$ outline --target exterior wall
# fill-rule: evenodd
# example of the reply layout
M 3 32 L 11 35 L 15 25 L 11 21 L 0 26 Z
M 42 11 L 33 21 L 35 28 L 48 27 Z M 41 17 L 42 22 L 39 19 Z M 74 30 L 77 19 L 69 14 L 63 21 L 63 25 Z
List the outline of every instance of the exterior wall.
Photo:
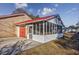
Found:
M 63 36 L 62 32 L 61 34 L 57 34 L 47 35 L 33 35 L 33 40 L 43 43 L 44 43 L 48 42 L 52 40 L 56 40 L 58 38 L 64 37 Z
M 51 35 L 45 35 L 44 38 L 44 42 L 48 42 L 52 40 L 56 40 L 57 38 L 56 39 L 57 35 L 58 34 L 53 34 Z
M 16 26 L 16 34 L 19 39 L 20 36 L 20 26 Z M 29 27 L 25 26 L 25 38 L 27 38 L 28 34 L 28 28 Z
M 19 26 L 16 26 L 16 34 L 18 38 L 20 37 L 19 34 L 20 30 L 19 32 Z
M 43 43 L 44 41 L 44 35 L 33 35 L 33 38 L 31 38 L 35 41 L 37 41 Z
M 61 21 L 56 18 L 50 20 L 47 22 L 53 22 L 51 23 L 57 24 L 62 26 L 62 25 Z
M 32 19 L 26 15 L 22 16 L 12 17 L 10 18 L 0 19 L 0 37 L 15 37 L 19 35 L 16 35 L 16 27 L 15 23 L 17 22 L 21 22 L 25 20 Z
M 51 22 L 55 24 L 56 24 L 56 20 L 55 19 L 57 18 L 55 18 L 50 20 L 47 22 Z

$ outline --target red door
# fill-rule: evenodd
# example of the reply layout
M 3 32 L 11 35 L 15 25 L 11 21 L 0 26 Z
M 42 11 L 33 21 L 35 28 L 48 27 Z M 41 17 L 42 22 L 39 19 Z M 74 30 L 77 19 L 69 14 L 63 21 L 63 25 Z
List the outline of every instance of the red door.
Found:
M 26 30 L 25 32 L 25 27 L 20 27 L 20 37 L 25 37 L 25 36 Z

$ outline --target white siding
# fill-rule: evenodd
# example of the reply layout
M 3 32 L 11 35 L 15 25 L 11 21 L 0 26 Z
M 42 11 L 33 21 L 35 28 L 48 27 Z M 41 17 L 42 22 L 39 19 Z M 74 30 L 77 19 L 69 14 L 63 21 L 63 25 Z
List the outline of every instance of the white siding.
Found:
M 44 35 L 33 35 L 33 38 L 32 39 L 39 42 L 43 43 L 44 41 Z
M 62 25 L 61 20 L 59 20 L 56 18 L 50 20 L 47 22 L 51 22 L 55 24 Z
M 56 18 L 50 20 L 47 22 L 51 22 L 55 24 L 56 24 Z
M 50 42 L 48 41 L 54 40 L 58 38 L 64 37 L 63 36 L 62 32 L 61 34 L 57 34 L 47 35 L 33 35 L 33 40 L 43 43 Z

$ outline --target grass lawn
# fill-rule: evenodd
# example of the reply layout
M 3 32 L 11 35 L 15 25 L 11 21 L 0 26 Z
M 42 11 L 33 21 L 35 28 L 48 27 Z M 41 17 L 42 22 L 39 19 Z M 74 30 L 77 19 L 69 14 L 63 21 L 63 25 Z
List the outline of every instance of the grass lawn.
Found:
M 28 55 L 69 55 L 78 54 L 78 51 L 75 50 L 68 47 L 64 45 L 65 41 L 63 40 L 56 40 L 49 42 L 39 46 L 26 50 L 20 53 L 17 54 Z

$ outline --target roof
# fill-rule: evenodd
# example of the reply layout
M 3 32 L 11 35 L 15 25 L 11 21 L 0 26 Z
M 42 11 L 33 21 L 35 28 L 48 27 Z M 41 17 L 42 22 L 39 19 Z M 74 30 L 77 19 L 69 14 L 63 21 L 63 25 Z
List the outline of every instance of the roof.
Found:
M 0 15 L 0 19 L 2 19 L 14 17 L 27 15 L 28 16 L 32 19 L 29 13 L 28 13 L 22 8 L 17 8 L 17 9 L 13 11 L 14 12 L 8 15 Z
M 44 21 L 55 18 L 55 16 L 45 16 L 47 17 L 36 18 L 31 20 L 27 20 L 25 21 L 16 23 L 16 25 L 21 25 L 31 23 L 39 22 L 40 21 Z
M 19 14 L 14 14 L 6 15 L 0 16 L 0 19 L 2 19 L 14 17 L 20 16 L 24 16 L 24 13 L 17 13 Z

